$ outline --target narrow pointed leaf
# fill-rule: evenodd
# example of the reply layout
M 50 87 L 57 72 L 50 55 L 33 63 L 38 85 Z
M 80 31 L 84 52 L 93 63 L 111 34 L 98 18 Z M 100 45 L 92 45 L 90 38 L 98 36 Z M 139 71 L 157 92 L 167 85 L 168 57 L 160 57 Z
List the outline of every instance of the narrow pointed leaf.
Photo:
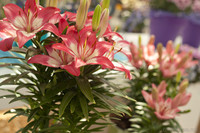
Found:
M 59 108 L 59 116 L 60 118 L 63 114 L 66 108 L 70 102 L 72 98 L 76 95 L 76 92 L 71 91 L 71 92 L 66 93 L 63 98 L 61 102 L 61 104 Z
M 76 79 L 76 80 L 79 87 L 81 91 L 90 102 L 95 103 L 95 101 L 93 97 L 92 90 L 89 82 L 87 78 L 80 78 L 82 77 Z
M 88 121 L 89 121 L 88 114 L 88 104 L 86 98 L 82 96 L 79 96 L 79 99 L 82 110 L 84 115 L 87 120 Z

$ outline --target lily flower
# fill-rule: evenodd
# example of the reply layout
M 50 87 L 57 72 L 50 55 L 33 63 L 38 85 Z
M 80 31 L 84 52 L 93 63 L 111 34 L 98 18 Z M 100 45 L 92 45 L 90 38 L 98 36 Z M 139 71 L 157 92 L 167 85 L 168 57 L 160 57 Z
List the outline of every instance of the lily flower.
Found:
M 48 55 L 36 55 L 32 57 L 28 60 L 28 63 L 35 63 L 40 64 L 51 67 L 64 69 L 68 71 L 71 74 L 75 76 L 79 76 L 80 74 L 80 70 L 79 68 L 75 68 L 74 59 L 72 56 L 67 53 L 63 51 L 53 49 L 52 46 L 45 46 L 46 49 L 48 53 Z
M 107 57 L 103 56 L 109 49 L 108 45 L 110 45 L 109 43 L 104 41 L 98 42 L 96 39 L 96 34 L 94 33 L 90 33 L 92 34 L 85 34 L 79 37 L 76 37 L 70 35 L 66 35 L 64 40 L 65 44 L 58 43 L 53 45 L 53 48 L 67 52 L 75 58 L 75 64 L 76 68 L 80 68 L 79 67 L 91 64 L 98 64 L 103 66 L 107 68 L 114 68 L 114 66 L 110 60 Z M 78 38 L 80 39 L 80 41 L 76 40 Z
M 181 75 L 184 75 L 186 69 L 191 67 L 197 64 L 199 62 L 192 60 L 192 54 L 190 53 L 180 52 L 182 53 L 178 53 L 175 51 L 179 51 L 173 48 L 173 44 L 172 41 L 169 41 L 167 44 L 166 49 L 163 53 L 162 55 L 158 54 L 160 55 L 158 56 L 163 56 L 158 58 L 162 61 L 159 61 L 160 65 L 159 69 L 160 69 L 164 77 L 171 77 L 177 75 L 178 72 L 181 72 Z
M 175 108 L 179 106 L 183 106 L 187 104 L 189 101 L 191 97 L 191 94 L 186 92 L 186 89 L 188 85 L 189 84 L 187 79 L 186 79 L 182 81 L 179 87 L 179 92 L 174 98 L 172 102 L 173 109 L 174 108 Z
M 14 4 L 7 4 L 7 5 L 3 7 L 7 20 L 11 23 L 13 27 L 16 31 L 18 44 L 20 48 L 29 40 L 33 38 L 37 32 L 41 30 L 44 26 L 56 12 L 59 12 L 59 9 L 53 7 L 41 8 L 37 7 L 35 0 L 27 0 L 25 4 L 25 6 L 24 10 L 22 9 L 18 6 Z
M 165 120 L 170 119 L 176 118 L 175 117 L 180 110 L 177 108 L 172 108 L 172 101 L 169 97 L 167 100 L 160 100 L 159 102 L 155 103 L 155 112 L 154 112 L 157 117 L 157 118 Z

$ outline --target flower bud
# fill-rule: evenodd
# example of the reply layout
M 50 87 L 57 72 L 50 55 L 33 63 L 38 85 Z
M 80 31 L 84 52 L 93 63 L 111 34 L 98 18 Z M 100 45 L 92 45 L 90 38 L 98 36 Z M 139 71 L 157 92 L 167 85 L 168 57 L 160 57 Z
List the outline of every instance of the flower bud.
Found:
M 166 49 L 167 53 L 170 54 L 173 52 L 173 42 L 171 40 L 167 42 Z
M 155 40 L 155 36 L 153 35 L 152 34 L 149 40 L 148 44 L 154 44 Z
M 104 9 L 104 10 L 101 15 L 99 29 L 100 30 L 99 37 L 101 37 L 105 32 L 108 26 L 109 16 L 109 9 Z
M 178 63 L 177 68 L 182 68 L 180 67 L 184 66 L 187 61 L 189 57 L 189 54 L 187 54 L 181 59 L 182 60 Z
M 159 55 L 159 64 L 162 60 L 162 54 L 163 46 L 160 42 L 157 46 L 157 51 Z
M 153 88 L 152 91 L 152 97 L 154 101 L 158 101 L 159 100 L 158 97 L 158 92 L 157 88 Z
M 80 5 L 77 11 L 76 20 L 76 26 L 78 30 L 81 30 L 84 26 L 87 18 L 88 10 L 90 5 L 90 1 L 92 0 L 80 0 Z
M 92 20 L 92 29 L 95 31 L 98 29 L 100 21 L 101 15 L 101 6 L 99 5 L 97 5 L 94 11 L 94 14 Z
M 111 0 L 102 0 L 102 11 L 107 8 L 108 9 L 109 9 L 110 1 Z
M 179 71 L 176 76 L 176 83 L 179 83 L 181 79 L 181 72 Z
M 180 48 L 180 44 L 179 44 L 177 45 L 176 45 L 175 49 L 175 53 L 178 53 Z
M 184 93 L 189 84 L 189 81 L 186 79 L 182 81 L 180 85 L 179 92 L 180 93 Z

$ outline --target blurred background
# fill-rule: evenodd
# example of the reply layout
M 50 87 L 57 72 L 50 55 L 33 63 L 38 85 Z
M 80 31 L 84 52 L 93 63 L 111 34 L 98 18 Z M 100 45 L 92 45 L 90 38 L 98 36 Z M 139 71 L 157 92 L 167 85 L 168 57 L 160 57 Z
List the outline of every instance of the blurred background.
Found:
M 177 44 L 181 44 L 181 51 L 193 51 L 194 58 L 200 60 L 200 50 L 199 46 L 200 42 L 200 0 L 111 0 L 110 9 L 110 14 L 111 18 L 110 21 L 111 27 L 121 33 L 124 38 L 136 44 L 138 43 L 138 38 L 139 34 L 142 38 L 142 43 L 146 44 L 151 34 L 153 34 L 156 36 L 156 40 L 155 45 L 162 42 L 164 46 L 169 39 L 175 41 L 175 45 Z M 191 83 L 189 90 L 193 95 L 190 103 L 184 108 L 189 108 L 193 111 L 183 117 L 178 118 L 184 130 L 184 133 L 200 133 L 200 125 L 199 121 L 200 113 L 200 108 L 198 104 L 200 101 L 200 68 L 198 64 L 193 70 L 189 76 Z M 15 128 L 23 125 L 23 118 L 19 118 L 15 121 L 11 122 L 9 126 L 5 123 L 9 118 L 9 116 L 3 116 L 1 112 L 4 112 L 4 110 L 15 106 L 21 106 L 21 103 L 17 103 L 14 105 L 9 106 L 5 101 L 0 101 L 4 103 L 0 105 L 0 125 L 0 133 L 13 133 L 17 130 Z M 67 11 L 76 12 L 77 8 L 79 4 L 79 0 L 59 0 L 58 5 L 62 12 Z M 2 7 L 9 3 L 14 3 L 21 7 L 24 7 L 25 0 L 0 0 L 0 19 L 4 19 L 4 13 Z M 92 0 L 91 3 L 90 10 L 92 11 L 101 0 Z M 40 0 L 40 4 L 44 6 L 48 4 L 49 0 Z M 0 74 L 1 74 L 8 70 L 1 69 Z M 2 54 L 0 50 L 0 52 L 0 57 Z

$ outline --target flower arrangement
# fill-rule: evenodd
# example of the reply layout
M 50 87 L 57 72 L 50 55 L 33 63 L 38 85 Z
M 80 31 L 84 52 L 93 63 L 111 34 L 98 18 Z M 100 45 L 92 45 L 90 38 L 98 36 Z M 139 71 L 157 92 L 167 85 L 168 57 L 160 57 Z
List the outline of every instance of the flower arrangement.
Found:
M 133 76 L 132 80 L 128 81 L 130 88 L 128 92 L 129 96 L 138 102 L 130 102 L 128 105 L 133 109 L 133 115 L 130 119 L 131 124 L 128 130 L 131 132 L 153 132 L 157 133 L 168 132 L 183 132 L 182 128 L 176 120 L 176 116 L 180 114 L 189 112 L 189 110 L 180 110 L 179 107 L 187 104 L 191 98 L 191 94 L 187 93 L 186 89 L 189 83 L 187 79 L 188 69 L 196 65 L 199 62 L 192 59 L 192 53 L 187 51 L 188 52 L 179 52 L 180 45 L 175 46 L 174 48 L 172 40 L 167 42 L 166 49 L 163 48 L 162 44 L 158 44 L 156 49 L 154 43 L 156 38 L 152 35 L 147 45 L 141 45 L 141 38 L 139 38 L 139 46 L 133 45 L 135 44 L 130 44 L 130 48 L 131 54 L 127 55 L 131 64 L 134 67 L 132 71 Z
M 14 72 L 11 74 L 5 74 L 0 76 L 2 80 L 0 84 L 2 92 L 7 90 L 10 94 L 2 96 L 0 98 L 12 98 L 10 102 L 22 101 L 26 103 L 27 108 L 18 108 L 9 110 L 4 114 L 11 113 L 15 113 L 11 120 L 18 116 L 22 115 L 27 116 L 28 125 L 18 131 L 23 133 L 28 132 L 56 132 L 85 133 L 101 131 L 106 125 L 110 124 L 107 120 L 108 114 L 113 113 L 117 115 L 127 114 L 130 115 L 130 108 L 116 100 L 112 97 L 123 97 L 130 100 L 133 100 L 125 95 L 118 87 L 109 82 L 109 75 L 113 75 L 111 70 L 121 71 L 125 72 L 127 78 L 131 79 L 131 74 L 123 65 L 118 62 L 114 61 L 114 55 L 118 52 L 123 52 L 122 46 L 127 43 L 118 33 L 112 31 L 108 22 L 109 18 L 109 0 L 102 0 L 101 5 L 97 5 L 94 12 L 88 12 L 91 0 L 80 0 L 80 5 L 76 13 L 66 12 L 60 15 L 60 10 L 55 7 L 42 7 L 37 0 L 27 0 L 23 9 L 14 4 L 8 4 L 3 7 L 6 18 L 0 21 L 0 36 L 2 39 L 0 42 L 0 50 L 4 51 L 17 52 L 19 56 L 0 57 L 3 59 L 12 58 L 20 61 L 20 63 L 1 63 L 0 66 L 10 68 Z M 6 85 L 13 86 L 14 89 L 2 89 Z M 28 47 L 25 45 L 28 40 L 33 45 Z M 18 47 L 13 47 L 13 42 L 17 43 Z M 28 93 L 25 94 L 20 91 L 23 89 Z M 118 38 L 117 41 L 113 39 L 114 36 Z M 103 120 L 103 122 L 98 121 Z

